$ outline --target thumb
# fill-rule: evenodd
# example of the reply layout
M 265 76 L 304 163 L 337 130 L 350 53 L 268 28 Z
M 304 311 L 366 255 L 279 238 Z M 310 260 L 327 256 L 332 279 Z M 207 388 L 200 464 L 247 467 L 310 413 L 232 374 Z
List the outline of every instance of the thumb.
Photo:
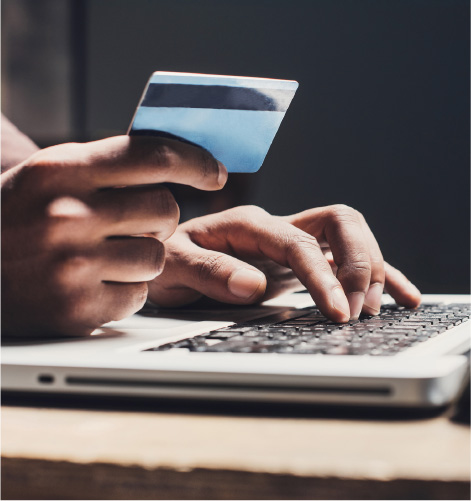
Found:
M 155 280 L 150 289 L 150 299 L 160 305 L 165 306 L 181 305 L 195 300 L 202 294 L 218 301 L 234 304 L 251 304 L 260 301 L 266 291 L 267 281 L 265 275 L 255 267 L 238 259 L 220 252 L 204 249 L 192 243 L 187 242 L 183 252 L 169 252 L 163 273 Z

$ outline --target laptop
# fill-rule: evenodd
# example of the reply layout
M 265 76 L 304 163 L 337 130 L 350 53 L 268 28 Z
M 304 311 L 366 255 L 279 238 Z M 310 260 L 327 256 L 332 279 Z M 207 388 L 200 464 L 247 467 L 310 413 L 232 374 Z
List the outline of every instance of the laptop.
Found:
M 2 388 L 3 392 L 220 400 L 264 402 L 423 407 L 441 407 L 456 398 L 466 379 L 468 363 L 465 354 L 470 348 L 470 296 L 424 296 L 422 305 L 415 311 L 397 307 L 389 296 L 384 295 L 382 313 L 376 317 L 363 316 L 347 324 L 336 324 L 323 317 L 307 293 L 293 293 L 253 307 L 234 307 L 220 304 L 205 308 L 189 307 L 177 310 L 165 310 L 147 305 L 140 313 L 97 330 L 88 338 L 21 342 L 2 346 Z M 224 162 L 230 172 L 255 172 L 261 165 L 298 85 L 295 81 L 212 75 L 156 72 L 151 75 L 131 124 L 129 134 L 163 133 L 203 146 Z
M 422 304 L 414 311 L 397 306 L 389 295 L 384 295 L 381 313 L 375 317 L 361 315 L 358 321 L 338 325 L 323 317 L 308 294 L 304 292 L 285 295 L 257 306 L 239 307 L 212 304 L 209 308 L 192 306 L 174 311 L 147 305 L 141 312 L 121 321 L 112 322 L 97 330 L 88 338 L 50 339 L 4 344 L 2 348 L 2 391 L 29 394 L 96 395 L 159 398 L 348 405 L 424 408 L 445 406 L 455 399 L 469 378 L 467 353 L 470 348 L 470 295 L 424 295 Z

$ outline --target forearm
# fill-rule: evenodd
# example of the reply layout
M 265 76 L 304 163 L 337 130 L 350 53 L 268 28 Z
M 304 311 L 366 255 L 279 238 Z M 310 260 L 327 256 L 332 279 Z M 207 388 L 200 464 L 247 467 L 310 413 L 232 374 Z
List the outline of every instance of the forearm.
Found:
M 22 162 L 39 149 L 35 143 L 20 131 L 2 114 L 1 117 L 1 172 L 3 173 Z

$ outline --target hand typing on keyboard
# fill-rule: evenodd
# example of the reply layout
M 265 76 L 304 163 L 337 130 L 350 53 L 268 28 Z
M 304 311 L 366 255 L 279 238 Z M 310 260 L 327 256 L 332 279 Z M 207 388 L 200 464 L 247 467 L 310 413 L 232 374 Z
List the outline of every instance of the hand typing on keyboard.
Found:
M 162 306 L 177 306 L 192 302 L 204 295 L 220 301 L 236 304 L 253 304 L 291 290 L 307 288 L 322 314 L 336 322 L 347 322 L 358 317 L 361 312 L 376 316 L 380 310 L 382 293 L 385 289 L 399 304 L 412 309 L 420 304 L 420 292 L 401 272 L 384 262 L 380 249 L 363 216 L 351 207 L 337 205 L 308 210 L 291 216 L 281 217 L 273 216 L 258 207 L 240 207 L 192 220 L 179 226 L 175 234 L 165 243 L 166 261 L 163 273 L 149 284 L 149 299 Z

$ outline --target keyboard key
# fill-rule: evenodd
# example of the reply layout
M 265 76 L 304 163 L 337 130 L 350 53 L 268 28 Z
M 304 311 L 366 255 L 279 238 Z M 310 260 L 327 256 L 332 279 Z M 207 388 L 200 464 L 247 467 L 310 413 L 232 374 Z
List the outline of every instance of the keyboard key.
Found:
M 244 334 L 242 331 L 230 331 L 222 330 L 220 331 L 214 331 L 206 337 L 208 338 L 215 339 L 227 339 Z

